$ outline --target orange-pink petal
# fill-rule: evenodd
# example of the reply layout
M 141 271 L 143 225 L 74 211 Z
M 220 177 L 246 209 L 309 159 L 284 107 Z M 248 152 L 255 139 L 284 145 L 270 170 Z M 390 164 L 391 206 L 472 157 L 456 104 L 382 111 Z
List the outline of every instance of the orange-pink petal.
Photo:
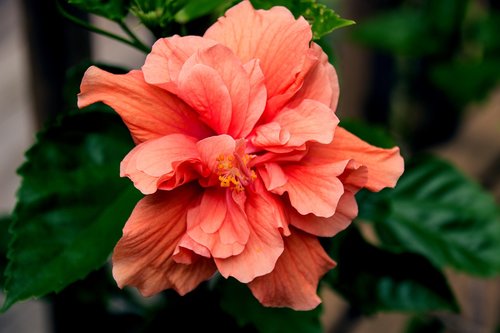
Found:
M 179 76 L 178 84 L 179 88 L 178 95 L 200 115 L 200 119 L 218 134 L 228 133 L 231 120 L 232 112 L 231 97 L 227 87 L 217 71 L 209 66 L 201 64 L 196 64 L 188 68 L 184 67 Z
M 97 102 L 102 102 L 113 108 L 121 117 L 129 129 L 135 142 L 139 143 L 170 134 L 181 133 L 200 138 L 212 135 L 210 129 L 198 119 L 198 114 L 177 97 L 159 88 L 150 85 L 145 82 L 141 71 L 132 71 L 126 74 L 120 75 L 112 74 L 93 66 L 88 69 L 83 77 L 78 98 L 78 106 L 82 108 Z
M 321 301 L 317 294 L 317 290 L 319 279 L 328 271 L 335 266 L 335 262 L 329 258 L 321 246 L 317 238 L 301 232 L 297 230 L 293 230 L 291 235 L 285 239 L 285 250 L 278 260 L 274 269 L 271 273 L 257 278 L 248 284 L 254 296 L 265 306 L 278 307 L 289 307 L 296 310 L 310 310 L 316 307 Z
M 313 42 L 311 45 L 311 50 L 319 60 L 316 63 L 307 74 L 304 78 L 303 84 L 290 102 L 290 104 L 294 105 L 298 104 L 305 99 L 310 99 L 315 100 L 328 106 L 334 111 L 336 110 L 339 94 L 339 85 L 335 68 L 329 63 L 327 54 L 322 50 L 320 46 Z
M 199 85 L 190 81 L 191 72 L 200 70 L 198 65 L 208 66 L 212 71 L 203 77 L 206 82 L 212 82 L 208 85 L 203 84 L 204 89 L 202 93 L 215 100 L 223 98 L 225 106 L 225 99 L 229 100 L 230 108 L 227 115 L 224 107 L 221 114 L 218 106 L 212 111 L 224 120 L 224 126 L 217 129 L 212 126 L 219 134 L 225 133 L 229 134 L 234 138 L 239 138 L 248 134 L 264 111 L 266 96 L 263 73 L 260 69 L 258 61 L 254 60 L 244 66 L 240 59 L 228 48 L 220 44 L 198 51 L 185 62 L 179 75 L 179 90 L 177 94 L 195 109 L 202 114 L 202 119 L 207 119 L 211 126 L 214 120 L 205 116 L 207 112 L 204 106 L 200 109 L 199 100 L 193 101 L 193 89 L 184 90 L 184 86 L 192 87 Z M 212 108 L 218 104 L 211 102 Z M 194 89 L 200 95 L 199 89 Z
M 331 217 L 335 212 L 340 198 L 344 192 L 344 187 L 342 183 L 338 178 L 343 172 L 347 164 L 347 160 L 333 163 L 316 165 L 302 163 L 285 165 L 282 168 L 287 178 L 287 183 L 273 190 L 273 192 L 280 194 L 287 192 L 292 206 L 302 215 L 311 214 L 321 217 Z
M 319 102 L 312 100 L 304 100 L 293 107 L 286 107 L 275 116 L 271 122 L 260 126 L 256 128 L 255 134 L 252 138 L 252 143 L 257 147 L 261 147 L 267 151 L 282 152 L 285 147 L 285 151 L 289 151 L 289 148 L 297 148 L 302 146 L 307 142 L 317 142 L 327 144 L 332 141 L 335 129 L 339 121 L 332 110 L 327 106 Z
M 333 216 L 325 218 L 326 217 L 319 217 L 313 214 L 302 215 L 298 213 L 293 209 L 289 209 L 290 224 L 310 234 L 322 237 L 332 237 L 349 226 L 352 221 L 358 214 L 358 208 L 354 194 L 346 190 L 339 200 L 336 210 Z
M 288 227 L 288 221 L 281 221 L 284 217 L 283 208 L 278 206 L 280 203 L 276 200 L 270 200 L 260 192 L 255 193 L 248 191 L 247 199 L 245 203 L 245 210 L 248 220 L 250 232 L 248 241 L 242 253 L 238 255 L 229 257 L 224 259 L 216 258 L 214 259 L 218 269 L 222 276 L 227 277 L 231 276 L 244 283 L 248 283 L 257 277 L 267 274 L 273 270 L 276 262 L 283 251 L 283 241 L 279 225 Z
M 123 236 L 117 244 L 113 254 L 113 275 L 119 287 L 122 288 L 127 285 L 136 287 L 145 296 L 150 296 L 171 287 L 181 294 L 185 294 L 196 287 L 199 283 L 209 278 L 214 272 L 214 267 L 211 260 L 200 257 L 190 265 L 176 263 L 172 257 L 175 249 L 186 229 L 186 216 L 189 203 L 195 201 L 198 196 L 199 190 L 196 186 L 186 186 L 167 192 L 161 192 L 147 196 L 139 202 L 132 213 L 123 230 Z
M 404 162 L 398 147 L 387 149 L 378 148 L 367 143 L 341 127 L 338 127 L 332 142 L 327 148 L 336 159 L 346 159 L 353 160 L 359 164 L 367 167 L 367 179 L 364 187 L 372 191 L 379 191 L 386 187 L 394 187 L 404 170 Z
M 145 63 L 142 68 L 144 74 L 144 78 L 147 83 L 155 85 L 171 90 L 176 90 L 176 82 L 182 67 L 188 58 L 199 50 L 215 45 L 215 41 L 197 36 L 187 36 L 181 37 L 175 34 L 174 36 L 157 40 L 154 44 L 151 51 L 146 58 Z
M 168 189 L 181 185 L 200 176 L 194 171 L 198 164 L 199 169 L 200 159 L 199 154 L 196 144 L 196 139 L 182 134 L 173 134 L 144 142 L 135 147 L 125 158 L 121 164 L 121 177 L 128 177 L 133 181 L 135 186 L 144 194 L 150 194 L 155 192 L 161 186 L 163 182 L 167 182 L 173 178 L 175 179 Z M 185 162 L 192 162 L 186 168 Z M 179 168 L 182 164 L 183 168 Z
M 297 85 L 296 80 L 303 68 L 306 61 L 305 56 L 309 48 L 309 43 L 312 37 L 311 27 L 303 17 L 296 20 L 290 11 L 284 7 L 274 7 L 267 11 L 254 9 L 249 1 L 243 1 L 227 11 L 224 18 L 222 17 L 206 31 L 203 37 L 215 40 L 231 49 L 245 63 L 253 59 L 259 59 L 262 70 L 266 79 L 266 85 L 268 93 L 268 98 L 286 93 L 291 86 Z
M 204 139 L 199 141 L 196 145 L 200 155 L 201 160 L 214 175 L 217 175 L 218 167 L 218 163 L 217 158 L 221 155 L 230 155 L 234 153 L 236 146 L 236 142 L 231 136 L 223 134 L 223 135 L 214 136 L 208 137 Z
M 233 200 L 230 191 L 220 188 L 210 188 L 205 190 L 201 201 L 199 205 L 190 209 L 187 219 L 187 234 L 192 240 L 208 249 L 214 258 L 225 258 L 240 254 L 248 241 L 250 232 L 248 225 L 247 218 L 245 213 L 238 203 Z M 196 252 L 196 249 L 191 249 Z

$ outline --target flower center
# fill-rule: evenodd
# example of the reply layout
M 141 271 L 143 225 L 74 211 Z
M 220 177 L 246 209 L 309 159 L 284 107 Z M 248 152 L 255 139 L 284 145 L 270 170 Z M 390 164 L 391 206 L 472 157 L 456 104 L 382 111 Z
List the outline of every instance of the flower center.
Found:
M 255 156 L 243 153 L 239 148 L 233 154 L 225 155 L 223 154 L 219 155 L 216 159 L 218 163 L 217 170 L 221 187 L 226 187 L 239 192 L 243 191 L 245 187 L 251 184 L 257 176 L 256 177 L 255 171 L 247 166 L 250 160 L 254 158 Z

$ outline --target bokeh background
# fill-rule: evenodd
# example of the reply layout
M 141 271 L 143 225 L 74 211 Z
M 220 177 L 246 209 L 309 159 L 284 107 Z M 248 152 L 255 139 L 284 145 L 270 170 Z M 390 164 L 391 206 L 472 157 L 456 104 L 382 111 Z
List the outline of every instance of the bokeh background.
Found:
M 341 117 L 363 119 L 389 128 L 392 134 L 408 142 L 407 151 L 432 151 L 445 158 L 492 193 L 499 203 L 500 199 L 500 12 L 498 1 L 454 0 L 403 1 L 399 0 L 345 0 L 326 2 L 344 17 L 355 20 L 358 24 L 331 34 L 329 45 L 340 78 L 341 92 L 339 111 Z M 20 182 L 14 171 L 23 162 L 23 153 L 34 141 L 34 134 L 62 105 L 60 93 L 64 84 L 65 69 L 89 57 L 96 61 L 132 68 L 142 66 L 144 54 L 105 37 L 89 34 L 61 18 L 50 1 L 22 0 L 0 0 L 0 151 L 0 213 L 11 211 L 15 203 L 15 192 Z M 448 270 L 447 276 L 462 308 L 462 315 L 438 314 L 446 324 L 447 332 L 493 332 L 500 319 L 500 278 L 479 279 Z M 343 300 L 332 292 L 324 292 L 325 305 L 323 319 L 327 332 L 401 332 L 408 316 L 400 313 L 386 313 L 367 318 L 353 312 Z M 15 306 L 8 312 L 0 316 L 0 332 L 39 333 L 54 331 L 52 309 L 42 301 L 29 301 Z M 131 23 L 134 30 L 146 40 L 153 40 L 140 25 Z M 94 23 L 109 30 L 117 28 L 96 17 L 89 17 Z

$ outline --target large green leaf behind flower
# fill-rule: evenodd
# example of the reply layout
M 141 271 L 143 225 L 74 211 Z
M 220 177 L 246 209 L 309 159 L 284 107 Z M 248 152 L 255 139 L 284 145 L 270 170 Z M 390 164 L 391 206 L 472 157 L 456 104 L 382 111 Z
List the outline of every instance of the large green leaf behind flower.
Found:
M 339 265 L 327 274 L 324 280 L 342 295 L 356 308 L 367 314 L 384 311 L 422 312 L 436 310 L 457 310 L 458 306 L 443 274 L 438 270 L 426 259 L 419 255 L 408 253 L 396 254 L 376 247 L 366 242 L 355 227 L 351 226 L 332 240 L 333 246 L 330 251 L 333 258 Z
M 474 275 L 491 276 L 500 273 L 500 216 L 498 207 L 491 196 L 478 185 L 464 176 L 450 164 L 435 157 L 423 156 L 409 161 L 406 166 L 406 170 L 395 189 L 374 193 L 363 192 L 357 197 L 360 204 L 360 216 L 365 219 L 374 221 L 374 227 L 384 247 L 396 252 L 412 252 L 422 254 L 438 267 L 451 267 Z
M 121 229 L 140 196 L 128 180 L 119 178 L 119 162 L 133 145 L 127 130 L 116 115 L 105 112 L 84 112 L 65 117 L 57 124 L 40 133 L 37 142 L 26 154 L 26 161 L 18 171 L 22 180 L 10 230 L 11 234 L 8 255 L 9 264 L 6 270 L 4 311 L 16 302 L 32 297 L 39 297 L 62 289 L 69 284 L 84 277 L 91 271 L 103 265 L 121 234 Z

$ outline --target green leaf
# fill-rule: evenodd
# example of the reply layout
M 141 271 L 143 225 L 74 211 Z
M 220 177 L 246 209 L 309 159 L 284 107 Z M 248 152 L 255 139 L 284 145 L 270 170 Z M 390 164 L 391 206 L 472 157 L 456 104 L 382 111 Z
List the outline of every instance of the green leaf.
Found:
M 131 13 L 139 18 L 142 23 L 151 30 L 164 29 L 173 22 L 175 14 L 190 1 L 184 0 L 135 0 L 131 7 Z M 190 3 L 196 3 L 195 1 Z
M 260 333 L 279 333 L 283 332 L 306 333 L 319 333 L 323 332 L 319 318 L 321 313 L 320 306 L 311 311 L 296 311 L 286 308 L 270 308 L 262 306 L 253 296 L 247 286 L 232 279 L 225 281 L 220 281 L 218 287 L 222 288 L 221 293 L 221 306 L 223 310 L 234 317 L 238 324 L 242 327 L 249 325 L 255 326 Z
M 449 63 L 444 63 L 434 67 L 431 73 L 431 78 L 436 86 L 440 88 L 459 106 L 463 106 L 472 101 L 479 101 L 487 97 L 500 82 L 500 60 L 496 59 L 484 59 L 480 61 L 457 61 Z
M 340 124 L 341 128 L 342 127 L 369 143 L 378 147 L 385 148 L 391 148 L 397 145 L 395 141 L 384 128 L 375 125 L 371 125 L 367 123 L 357 120 L 343 118 Z
M 441 333 L 445 332 L 445 327 L 443 323 L 439 319 L 434 317 L 421 316 L 417 316 L 410 319 L 405 329 L 405 333 Z
M 473 41 L 477 43 L 484 48 L 485 56 L 489 55 L 493 58 L 497 57 L 500 53 L 500 38 L 498 38 L 498 31 L 500 31 L 500 11 L 489 11 L 486 15 L 481 17 L 478 21 L 472 28 L 472 36 Z
M 328 7 L 313 0 L 302 0 L 300 3 L 300 9 L 301 15 L 311 23 L 313 34 L 313 39 L 319 39 L 324 36 L 337 29 L 355 24 L 354 21 L 341 18 L 338 14 Z
M 337 29 L 351 25 L 356 23 L 354 21 L 341 18 L 337 13 L 323 4 L 320 3 L 316 0 L 253 0 L 251 1 L 255 8 L 269 9 L 273 6 L 285 6 L 296 16 L 294 17 L 302 16 L 311 23 L 313 34 L 313 39 L 317 40 L 336 29 Z
M 396 10 L 386 12 L 378 15 L 363 22 L 359 22 L 353 30 L 353 36 L 356 41 L 379 50 L 400 55 L 410 55 L 415 56 L 431 54 L 437 51 L 441 45 L 439 40 L 435 38 L 429 32 L 426 20 L 420 11 L 413 8 L 401 8 Z
M 437 1 L 433 0 L 424 1 L 423 8 L 423 13 L 425 18 L 436 37 L 444 41 L 448 39 L 453 32 L 460 31 L 461 27 L 469 0 L 441 0 Z
M 120 21 L 124 19 L 128 12 L 131 0 L 68 0 L 68 4 L 69 3 L 78 7 L 83 10 L 109 19 L 115 21 Z
M 363 218 L 373 220 L 375 229 L 385 248 L 398 252 L 407 251 L 422 254 L 438 267 L 451 267 L 474 275 L 491 276 L 500 272 L 500 216 L 498 208 L 492 196 L 483 190 L 475 183 L 465 177 L 450 164 L 435 157 L 421 156 L 407 163 L 406 170 L 395 189 L 383 191 L 374 195 L 364 192 L 363 198 L 359 198 L 360 214 Z M 370 216 L 373 211 L 377 213 Z
M 7 265 L 7 252 L 9 240 L 9 236 L 8 231 L 12 219 L 8 216 L 2 216 L 0 219 L 0 288 L 4 286 L 5 279 L 4 276 L 4 272 Z
M 182 9 L 175 14 L 175 20 L 179 23 L 183 24 L 208 14 L 212 12 L 219 7 L 223 6 L 229 2 L 226 0 L 200 0 L 196 1 L 191 1 L 186 4 Z
M 457 310 L 457 304 L 444 276 L 426 259 L 419 255 L 407 253 L 397 254 L 380 249 L 366 242 L 355 227 L 351 227 L 337 236 L 333 241 L 333 247 L 330 251 L 332 258 L 337 261 L 338 266 L 327 274 L 325 281 L 327 282 L 357 308 L 368 314 L 374 313 L 378 311 L 408 311 Z
M 119 178 L 119 162 L 133 146 L 129 133 L 117 115 L 104 112 L 86 112 L 65 117 L 57 124 L 40 133 L 37 142 L 26 154 L 27 160 L 18 171 L 22 178 L 22 183 L 18 193 L 18 200 L 14 213 L 8 255 L 9 262 L 6 272 L 4 311 L 17 301 L 58 291 L 103 265 L 121 234 L 121 229 L 140 196 L 128 180 Z

